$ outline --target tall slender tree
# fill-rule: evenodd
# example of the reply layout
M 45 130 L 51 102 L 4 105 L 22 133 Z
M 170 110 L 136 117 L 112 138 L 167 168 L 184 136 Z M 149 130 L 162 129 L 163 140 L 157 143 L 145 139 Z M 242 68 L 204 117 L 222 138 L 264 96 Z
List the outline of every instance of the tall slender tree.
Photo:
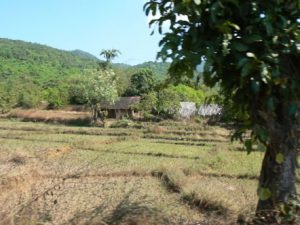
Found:
M 110 49 L 108 50 L 103 50 L 100 52 L 100 56 L 103 56 L 105 59 L 107 63 L 111 63 L 113 59 L 114 59 L 122 53 L 119 50 L 115 49 Z

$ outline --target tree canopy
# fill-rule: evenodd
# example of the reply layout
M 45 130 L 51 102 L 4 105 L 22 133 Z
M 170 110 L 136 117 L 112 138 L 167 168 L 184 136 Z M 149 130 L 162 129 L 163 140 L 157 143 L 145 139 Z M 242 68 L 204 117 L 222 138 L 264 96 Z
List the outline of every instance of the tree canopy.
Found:
M 249 1 L 235 0 L 149 0 L 145 5 L 145 11 L 147 15 L 152 14 L 154 18 L 149 25 L 156 25 L 163 37 L 159 44 L 162 48 L 157 57 L 164 59 L 172 59 L 170 73 L 174 79 L 184 76 L 192 77 L 195 68 L 205 61 L 204 74 L 204 83 L 211 86 L 219 84 L 225 101 L 232 101 L 235 111 L 239 112 L 242 128 L 236 133 L 236 137 L 243 139 L 243 133 L 248 129 L 252 130 L 251 138 L 246 141 L 247 148 L 251 151 L 251 147 L 254 142 L 263 143 L 267 149 L 262 168 L 258 192 L 259 198 L 258 210 L 274 209 L 282 202 L 286 203 L 296 195 L 295 183 L 296 177 L 295 173 L 297 152 L 297 129 L 299 125 L 300 75 L 300 34 L 299 30 L 300 16 L 300 6 L 298 0 L 271 0 L 265 1 L 253 0 Z
M 105 59 L 107 63 L 111 63 L 113 59 L 117 57 L 117 56 L 121 54 L 121 52 L 119 50 L 115 49 L 109 49 L 107 50 L 103 50 L 100 52 L 100 56 L 103 56 Z
M 42 104 L 44 106 L 48 104 L 49 108 L 57 108 L 69 104 L 82 104 L 82 101 L 73 96 L 69 95 L 70 84 L 74 81 L 73 77 L 81 77 L 86 75 L 87 71 L 94 70 L 99 67 L 100 60 L 91 54 L 80 50 L 68 51 L 57 49 L 44 45 L 33 43 L 0 38 L 0 111 L 6 111 L 14 107 L 28 107 L 32 108 Z M 118 79 L 116 78 L 118 93 L 121 97 L 129 85 L 131 75 L 142 68 L 150 67 L 156 69 L 155 76 L 159 77 L 163 80 L 166 76 L 166 72 L 169 65 L 168 63 L 164 63 L 148 62 L 148 63 L 132 66 L 124 64 L 115 64 L 111 63 L 110 67 L 113 69 Z
M 139 95 L 140 96 L 144 94 L 146 94 L 154 90 L 155 86 L 157 85 L 158 81 L 155 77 L 153 73 L 150 69 L 140 69 L 137 71 L 131 76 L 130 80 L 130 84 L 125 94 L 129 96 Z
M 101 102 L 114 102 L 118 96 L 116 82 L 116 76 L 112 70 L 96 70 L 92 71 L 87 71 L 84 77 L 79 77 L 73 80 L 70 90 L 71 92 L 71 96 L 78 99 L 76 100 L 87 105 L 91 108 L 93 115 L 93 122 L 97 122 L 101 113 Z

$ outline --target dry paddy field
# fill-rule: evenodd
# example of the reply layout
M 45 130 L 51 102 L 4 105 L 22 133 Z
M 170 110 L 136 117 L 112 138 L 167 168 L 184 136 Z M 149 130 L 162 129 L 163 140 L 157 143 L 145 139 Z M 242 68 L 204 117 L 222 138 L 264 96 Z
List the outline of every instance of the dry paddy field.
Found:
M 255 208 L 257 180 L 263 153 L 256 151 L 248 155 L 243 151 L 240 143 L 229 143 L 229 131 L 224 128 L 179 122 L 144 123 L 135 128 L 98 128 L 55 125 L 0 119 L 0 225 L 74 224 L 99 225 L 110 224 L 137 225 L 164 224 L 201 225 L 236 224 L 238 220 L 250 217 Z

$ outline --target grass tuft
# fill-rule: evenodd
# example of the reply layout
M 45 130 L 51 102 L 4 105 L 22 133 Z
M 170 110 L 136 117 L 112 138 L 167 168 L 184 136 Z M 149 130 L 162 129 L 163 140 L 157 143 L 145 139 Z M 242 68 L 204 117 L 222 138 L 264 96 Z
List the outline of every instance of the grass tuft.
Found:
M 156 125 L 154 126 L 152 126 L 148 128 L 148 132 L 150 133 L 159 134 L 165 133 L 167 130 L 165 127 Z
M 219 201 L 216 199 L 211 198 L 209 195 L 200 197 L 199 194 L 194 191 L 186 193 L 183 192 L 182 195 L 182 200 L 188 204 L 193 207 L 195 207 L 203 212 L 203 211 L 206 213 L 213 213 L 219 215 L 228 215 L 229 210 Z

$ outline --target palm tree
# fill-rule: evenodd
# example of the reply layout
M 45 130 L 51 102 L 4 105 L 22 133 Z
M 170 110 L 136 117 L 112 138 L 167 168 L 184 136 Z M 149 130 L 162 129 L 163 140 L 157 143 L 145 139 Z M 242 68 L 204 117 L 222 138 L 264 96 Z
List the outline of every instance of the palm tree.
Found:
M 110 50 L 103 50 L 100 52 L 100 56 L 103 56 L 105 59 L 107 63 L 111 63 L 113 59 L 120 55 L 122 53 L 118 50 L 116 49 L 112 49 Z

